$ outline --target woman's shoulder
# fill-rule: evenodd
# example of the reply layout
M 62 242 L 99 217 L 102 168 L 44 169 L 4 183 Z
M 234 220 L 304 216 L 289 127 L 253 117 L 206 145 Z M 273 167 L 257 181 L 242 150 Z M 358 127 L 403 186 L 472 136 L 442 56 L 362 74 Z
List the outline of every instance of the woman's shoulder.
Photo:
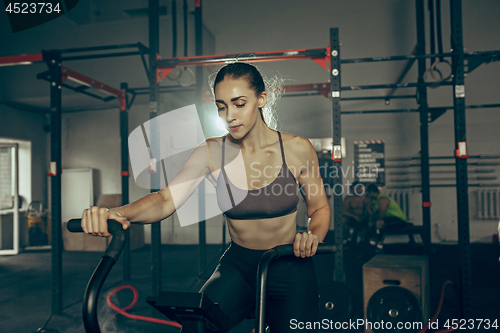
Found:
M 280 131 L 283 142 L 284 148 L 298 154 L 309 154 L 315 151 L 309 139 L 297 135 L 281 132 Z
M 216 137 L 207 138 L 202 144 L 207 148 L 213 168 L 217 169 L 220 168 L 221 161 L 222 155 L 222 143 L 224 136 Z M 230 158 L 233 154 L 232 145 L 228 144 L 226 139 L 226 155 Z
M 221 147 L 224 136 L 219 136 L 221 137 L 212 137 L 205 139 L 205 141 L 201 144 L 210 147 L 208 148 L 217 147 Z

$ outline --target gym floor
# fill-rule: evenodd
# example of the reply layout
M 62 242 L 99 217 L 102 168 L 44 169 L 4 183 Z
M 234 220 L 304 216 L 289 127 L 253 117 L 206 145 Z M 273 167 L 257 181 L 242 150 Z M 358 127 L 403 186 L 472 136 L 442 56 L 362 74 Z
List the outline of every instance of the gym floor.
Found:
M 89 252 L 63 252 L 63 274 L 64 278 L 63 295 L 64 310 L 62 315 L 51 316 L 51 252 L 24 252 L 17 255 L 0 257 L 0 326 L 2 332 L 28 333 L 35 332 L 84 332 L 81 320 L 82 297 L 86 284 L 101 256 L 101 253 Z M 137 289 L 139 294 L 138 304 L 128 311 L 130 314 L 167 319 L 144 302 L 151 289 L 149 248 L 145 247 L 132 252 L 132 281 L 126 282 L 122 280 L 122 258 L 114 267 L 102 289 L 99 304 L 99 312 L 100 324 L 103 332 L 178 332 L 179 329 L 146 322 L 129 319 L 117 314 L 106 303 L 106 296 L 117 287 L 126 284 L 131 285 Z M 500 266 L 498 260 L 500 252 L 498 245 L 492 244 L 471 244 L 472 258 L 472 288 L 469 302 L 471 318 L 480 319 L 500 320 Z M 197 291 L 216 264 L 222 250 L 220 245 L 207 246 L 207 256 L 209 262 L 204 275 L 198 278 L 198 246 L 166 245 L 162 252 L 163 290 L 176 291 Z M 431 316 L 436 312 L 441 294 L 442 285 L 447 280 L 458 281 L 459 265 L 456 245 L 434 245 L 429 258 L 430 270 Z M 355 300 L 355 310 L 354 319 L 363 318 L 362 299 L 362 265 L 376 254 L 369 249 L 363 248 L 355 248 L 345 250 L 346 284 L 353 293 Z M 453 288 L 447 288 L 444 294 L 443 305 L 439 318 L 441 326 L 446 319 L 460 319 L 458 296 Z M 123 290 L 112 298 L 114 303 L 122 309 L 132 302 L 133 296 L 131 290 Z M 386 254 L 416 254 L 415 250 L 410 248 L 405 244 L 388 244 L 384 249 Z M 247 320 L 230 332 L 234 333 L 238 332 L 251 333 L 253 321 Z M 482 331 L 475 328 L 474 332 Z

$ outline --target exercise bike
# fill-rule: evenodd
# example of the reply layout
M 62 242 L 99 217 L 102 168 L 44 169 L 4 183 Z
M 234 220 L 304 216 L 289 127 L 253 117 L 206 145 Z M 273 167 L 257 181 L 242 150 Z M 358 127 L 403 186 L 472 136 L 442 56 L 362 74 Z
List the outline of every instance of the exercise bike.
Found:
M 158 296 L 147 297 L 146 302 L 154 307 L 169 318 L 183 325 L 192 327 L 199 332 L 226 332 L 229 320 L 225 313 L 203 293 L 181 292 L 160 292 Z M 82 312 L 84 328 L 87 333 L 101 333 L 97 316 L 97 302 L 101 288 L 110 271 L 118 259 L 125 245 L 125 232 L 119 222 L 112 220 L 108 220 L 108 230 L 113 237 L 89 281 L 85 291 Z M 269 264 L 274 260 L 280 257 L 294 254 L 293 244 L 286 244 L 277 246 L 265 252 L 258 263 L 255 321 L 255 333 L 265 333 L 266 280 Z M 316 254 L 334 254 L 337 250 L 336 245 L 321 243 L 318 247 Z M 81 225 L 81 219 L 73 219 L 68 221 L 67 228 L 70 232 L 83 232 Z

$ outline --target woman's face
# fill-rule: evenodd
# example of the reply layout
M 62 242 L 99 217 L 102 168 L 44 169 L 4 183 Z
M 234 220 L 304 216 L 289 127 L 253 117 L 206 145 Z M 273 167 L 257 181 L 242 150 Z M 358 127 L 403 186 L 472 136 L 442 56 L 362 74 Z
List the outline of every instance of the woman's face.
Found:
M 264 92 L 259 96 L 257 96 L 255 90 L 249 86 L 248 81 L 244 78 L 238 79 L 225 79 L 219 82 L 215 87 L 215 102 L 218 109 L 218 114 L 228 131 L 236 139 L 241 139 L 250 131 L 261 117 L 259 108 L 263 107 L 266 102 L 266 93 Z

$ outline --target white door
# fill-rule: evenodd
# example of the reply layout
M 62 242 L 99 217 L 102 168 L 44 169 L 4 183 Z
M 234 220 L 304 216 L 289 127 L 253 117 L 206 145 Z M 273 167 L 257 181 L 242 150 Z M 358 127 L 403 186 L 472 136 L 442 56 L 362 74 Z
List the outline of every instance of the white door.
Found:
M 19 253 L 19 196 L 18 167 L 18 144 L 6 144 L 2 143 L 0 146 L 0 255 L 10 255 Z

